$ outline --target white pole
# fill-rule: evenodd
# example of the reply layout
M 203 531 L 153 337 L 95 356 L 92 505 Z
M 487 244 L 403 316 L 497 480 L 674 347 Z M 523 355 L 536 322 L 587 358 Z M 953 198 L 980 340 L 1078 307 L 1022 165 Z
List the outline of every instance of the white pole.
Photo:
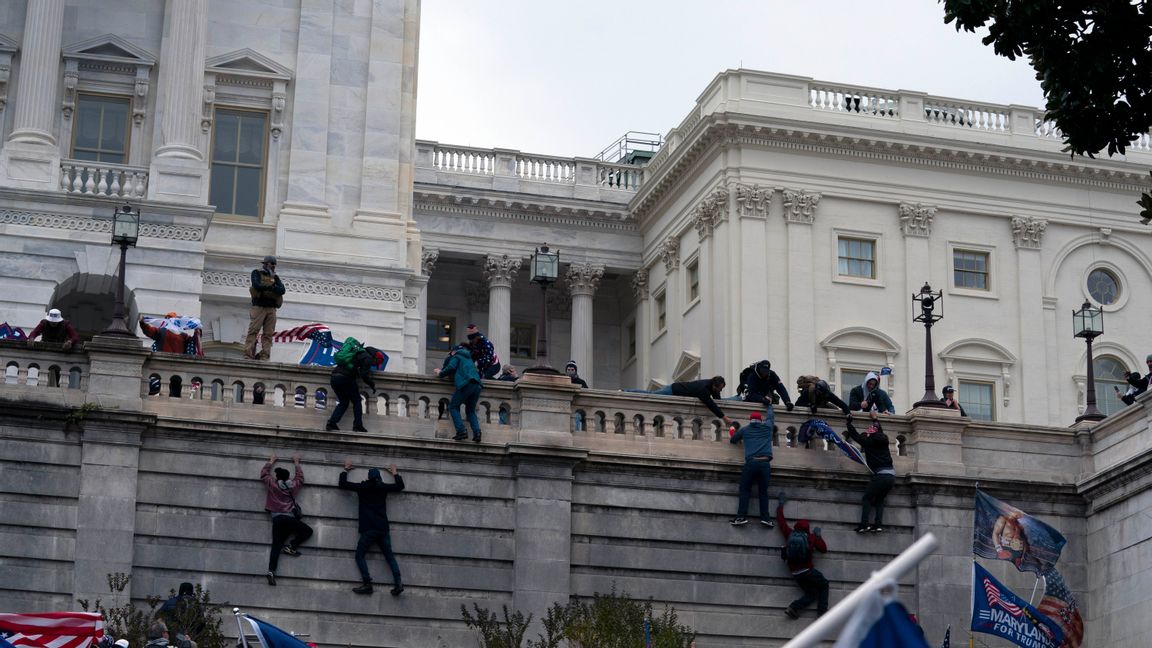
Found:
M 1032 592 L 1030 596 L 1029 605 L 1032 605 L 1037 588 L 1040 581 L 1040 576 L 1037 575 Z
M 232 609 L 238 625 L 240 642 L 243 648 L 249 648 L 247 643 L 243 626 L 241 622 L 241 609 L 237 607 Z
M 783 648 L 812 648 L 824 640 L 834 638 L 834 633 L 841 629 L 861 601 L 873 590 L 889 579 L 897 581 L 914 568 L 937 548 L 939 543 L 932 533 L 927 533 L 894 559 L 878 571 L 873 573 L 869 579 L 787 643 Z

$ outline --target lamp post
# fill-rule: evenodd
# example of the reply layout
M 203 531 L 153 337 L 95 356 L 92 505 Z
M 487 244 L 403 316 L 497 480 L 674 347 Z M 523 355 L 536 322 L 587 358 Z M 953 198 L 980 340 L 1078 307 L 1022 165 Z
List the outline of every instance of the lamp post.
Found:
M 126 251 L 128 246 L 135 246 L 137 242 L 140 228 L 140 212 L 127 203 L 116 209 L 113 216 L 112 237 L 112 245 L 120 245 L 119 277 L 117 282 L 113 318 L 108 328 L 102 332 L 103 335 L 136 336 L 127 326 L 124 300 L 126 265 Z
M 559 251 L 550 251 L 548 246 L 544 244 L 537 248 L 532 256 L 531 265 L 532 276 L 531 281 L 540 285 L 542 290 L 541 311 L 537 340 L 537 364 L 527 369 L 523 373 L 529 373 L 553 375 L 561 375 L 548 363 L 547 340 L 547 288 L 559 278 Z
M 942 291 L 932 292 L 930 285 L 926 282 L 919 292 L 912 295 L 913 313 L 913 322 L 922 322 L 925 326 L 926 343 L 925 354 L 925 391 L 920 401 L 914 403 L 914 407 L 920 407 L 939 408 L 945 405 L 939 401 L 935 391 L 935 385 L 931 329 L 934 323 L 942 319 Z
M 1096 398 L 1092 349 L 1093 339 L 1103 334 L 1103 307 L 1094 307 L 1086 300 L 1079 310 L 1073 311 L 1074 336 L 1084 338 L 1087 346 L 1087 383 L 1086 406 L 1082 414 L 1075 419 L 1076 423 L 1084 421 L 1101 421 L 1107 416 L 1097 409 Z

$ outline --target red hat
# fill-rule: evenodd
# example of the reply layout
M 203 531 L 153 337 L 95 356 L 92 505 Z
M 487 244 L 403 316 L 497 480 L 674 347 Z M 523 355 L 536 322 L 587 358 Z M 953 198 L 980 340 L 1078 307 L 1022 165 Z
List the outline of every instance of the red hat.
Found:
M 757 412 L 752 412 L 749 416 L 750 421 L 751 420 L 758 420 L 762 421 L 763 419 L 762 415 L 760 412 L 756 411 Z

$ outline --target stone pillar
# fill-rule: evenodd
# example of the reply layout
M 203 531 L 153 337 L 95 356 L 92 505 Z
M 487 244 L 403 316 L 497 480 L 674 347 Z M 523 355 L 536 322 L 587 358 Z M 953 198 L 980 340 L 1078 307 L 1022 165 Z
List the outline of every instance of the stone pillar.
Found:
M 575 362 L 583 378 L 591 384 L 594 378 L 594 370 L 593 366 L 594 352 L 593 342 L 594 310 L 593 297 L 605 270 L 603 266 L 586 263 L 574 263 L 569 267 L 566 278 L 572 298 L 571 331 L 571 360 Z
M 439 250 L 435 248 L 424 248 L 422 252 L 421 270 L 427 280 L 420 294 L 417 308 L 420 320 L 420 326 L 418 348 L 417 372 L 422 373 L 426 372 L 427 352 L 427 336 L 428 296 L 430 277 L 439 256 Z
M 299 40 L 294 85 L 294 95 L 285 210 L 301 212 L 317 216 L 326 216 L 327 157 L 334 16 L 331 0 L 302 0 L 298 28 Z
M 1040 422 L 1047 420 L 1047 424 L 1057 424 L 1057 419 L 1050 418 L 1048 402 L 1052 395 L 1061 393 L 1061 386 L 1051 379 L 1064 374 L 1048 370 L 1048 341 L 1045 328 L 1039 325 L 1045 320 L 1043 279 L 1044 275 L 1041 264 L 1041 243 L 1047 220 L 1014 217 L 1012 221 L 1017 264 L 1018 297 L 1020 306 L 1019 326 L 1020 346 L 1020 367 L 1027 368 L 1032 379 L 1019 381 L 1022 392 L 1016 400 L 1021 410 L 1021 421 Z M 1033 235 L 1024 236 L 1030 226 Z M 1007 394 L 1001 393 L 1001 398 L 1007 398 Z
M 699 254 L 697 265 L 701 304 L 707 327 L 700 342 L 701 356 L 701 376 L 725 374 L 726 350 L 734 341 L 728 338 L 727 323 L 729 319 L 725 289 L 729 285 L 726 277 L 722 277 L 719 272 L 720 265 L 727 265 L 730 251 L 726 249 L 726 240 L 719 240 L 714 235 L 718 226 L 728 220 L 728 190 L 724 184 L 710 191 L 693 211 L 693 224 L 700 240 Z M 718 263 L 718 256 L 723 258 L 724 262 Z
M 682 291 L 678 289 L 678 271 L 681 264 L 679 234 L 672 234 L 659 245 L 659 255 L 665 266 L 664 299 L 665 299 L 666 327 L 669 349 L 682 350 L 681 328 L 683 309 L 680 299 Z M 677 380 L 675 372 L 678 355 L 659 360 L 658 367 L 663 364 L 667 369 L 663 372 L 669 383 Z M 642 385 L 644 389 L 650 385 Z M 651 383 L 652 376 L 648 376 Z
M 29 0 L 27 4 L 20 61 L 19 82 L 15 90 L 13 130 L 9 136 L 0 163 L 4 171 L 5 185 L 10 187 L 52 189 L 58 188 L 59 166 L 59 149 L 53 130 L 60 107 L 58 97 L 61 75 L 61 47 L 65 0 Z
M 916 271 L 929 272 L 932 267 L 929 239 L 932 222 L 937 211 L 936 207 L 918 204 L 901 203 L 898 207 L 898 214 L 904 242 L 904 304 L 910 303 L 912 294 L 918 293 L 925 282 L 934 283 L 930 275 L 914 275 Z M 905 373 L 908 377 L 903 404 L 898 394 L 891 393 L 896 408 L 904 407 L 911 411 L 913 403 L 920 401 L 924 393 L 925 374 L 924 369 L 925 335 L 923 324 L 912 321 L 911 315 L 904 318 L 907 343 L 905 353 Z M 937 371 L 936 393 L 941 395 L 945 382 Z M 937 341 L 932 353 L 937 354 L 941 346 Z M 877 249 L 877 263 L 883 254 Z M 935 290 L 939 290 L 944 286 L 934 285 Z M 936 356 L 932 360 L 935 365 Z
M 744 326 L 743 322 L 767 322 L 772 307 L 785 303 L 782 295 L 772 295 L 782 281 L 754 282 L 758 287 L 745 292 L 743 284 L 743 273 L 739 270 L 751 263 L 755 267 L 768 265 L 767 277 L 782 277 L 788 274 L 774 274 L 770 264 L 778 262 L 767 246 L 767 221 L 774 192 L 772 188 L 736 182 L 735 187 L 735 205 L 729 244 L 733 257 L 723 265 L 730 267 L 729 293 L 733 306 L 733 320 L 730 327 L 732 339 L 736 341 L 731 352 L 729 367 L 740 368 L 753 358 L 773 358 L 769 345 L 773 336 L 764 335 L 764 327 Z M 790 375 L 785 372 L 786 358 L 777 359 L 783 375 Z
M 510 358 L 510 326 L 511 310 L 510 303 L 512 283 L 521 266 L 522 260 L 504 255 L 488 255 L 485 264 L 485 276 L 488 281 L 489 290 L 488 309 L 489 314 L 487 335 L 502 363 L 507 362 Z
M 205 76 L 207 17 L 207 0 L 166 0 L 165 30 L 162 44 L 157 99 L 160 115 L 154 137 L 156 146 L 149 181 L 149 198 L 203 204 L 207 202 L 207 166 L 202 148 L 205 139 L 201 129 Z
M 815 319 L 814 280 L 811 272 L 792 272 L 788 274 L 787 305 L 788 373 L 792 375 L 819 373 L 815 361 L 816 336 L 811 324 Z M 787 251 L 789 268 L 810 267 L 813 256 L 813 242 L 812 225 L 822 195 L 808 193 L 802 190 L 784 189 L 783 194 L 783 215 L 787 223 Z
M 649 271 L 642 267 L 633 277 L 631 284 L 636 301 L 636 314 L 634 326 L 636 333 L 636 383 L 633 387 L 646 388 L 651 379 L 649 365 L 649 352 L 651 341 L 651 325 L 648 313 L 649 306 L 648 302 L 650 294 L 649 289 Z

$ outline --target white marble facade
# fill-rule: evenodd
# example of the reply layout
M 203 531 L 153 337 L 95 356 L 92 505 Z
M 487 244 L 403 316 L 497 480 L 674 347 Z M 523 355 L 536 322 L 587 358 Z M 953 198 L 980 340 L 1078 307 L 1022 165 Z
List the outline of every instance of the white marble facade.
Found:
M 279 327 L 318 321 L 387 349 L 394 370 L 427 370 L 441 359 L 424 326 L 430 315 L 485 328 L 504 359 L 521 368 L 533 363 L 513 337 L 539 321 L 539 289 L 529 282 L 528 257 L 541 242 L 562 250 L 563 279 L 550 293 L 549 359 L 557 367 L 574 358 L 594 388 L 650 386 L 719 373 L 733 381 L 741 367 L 766 356 L 782 376 L 817 373 L 840 387 L 858 372 L 886 367 L 897 408 L 906 409 L 923 393 L 923 328 L 911 321 L 911 294 L 926 281 L 945 292 L 945 319 L 933 330 L 937 386 L 962 380 L 989 386 L 996 420 L 1036 424 L 1069 424 L 1084 404 L 1085 346 L 1071 335 L 1070 313 L 1087 298 L 1090 272 L 1105 271 L 1120 284 L 1096 351 L 1134 370 L 1152 348 L 1145 323 L 1152 319 L 1149 233 L 1133 215 L 1152 157 L 1148 137 L 1136 141 L 1125 159 L 1072 160 L 1063 155 L 1058 137 L 1036 109 L 942 99 L 921 93 L 826 84 L 810 79 L 742 70 L 718 74 L 647 166 L 414 141 L 419 1 L 314 2 L 186 0 L 18 0 L 0 4 L 0 266 L 11 289 L 0 295 L 1 320 L 28 327 L 79 278 L 114 274 L 106 217 L 124 199 L 140 206 L 147 224 L 137 248 L 130 251 L 127 278 L 135 313 L 178 311 L 205 319 L 211 354 L 237 354 L 247 318 L 247 275 L 264 254 L 277 254 L 288 291 Z M 222 110 L 260 115 L 264 131 L 258 214 L 237 217 L 210 203 L 213 144 Z M 122 164 L 93 163 L 73 158 L 78 97 L 124 97 L 131 112 Z M 865 278 L 841 272 L 840 239 L 867 242 L 872 264 Z M 956 252 L 984 259 L 985 289 L 956 285 Z M 279 345 L 273 359 L 293 362 L 303 347 Z

